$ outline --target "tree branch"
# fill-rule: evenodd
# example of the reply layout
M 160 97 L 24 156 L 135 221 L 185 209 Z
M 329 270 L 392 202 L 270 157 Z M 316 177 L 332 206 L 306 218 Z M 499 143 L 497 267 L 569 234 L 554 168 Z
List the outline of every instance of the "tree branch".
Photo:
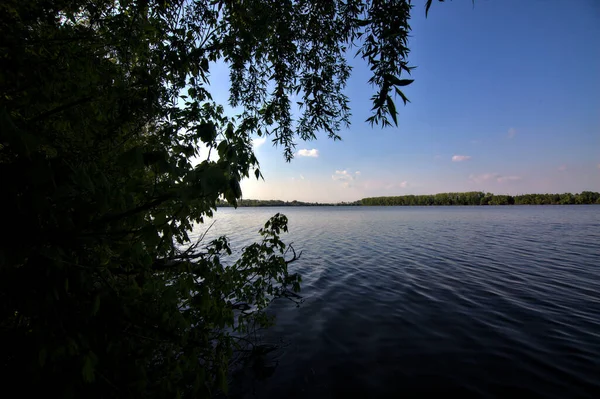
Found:
M 89 96 L 77 100 L 70 103 L 64 104 L 58 107 L 43 113 L 31 119 L 32 122 L 36 122 L 47 118 L 53 115 L 61 112 L 72 107 L 86 103 L 91 101 L 95 97 Z

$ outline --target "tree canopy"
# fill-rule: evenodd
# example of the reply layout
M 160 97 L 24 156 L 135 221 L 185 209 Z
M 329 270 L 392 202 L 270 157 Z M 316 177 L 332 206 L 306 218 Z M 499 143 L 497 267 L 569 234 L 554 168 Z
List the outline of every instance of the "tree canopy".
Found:
M 433 195 L 412 195 L 364 198 L 360 201 L 361 205 L 369 205 L 380 206 L 378 205 L 407 206 L 415 205 L 422 206 L 429 206 L 434 205 L 438 206 L 455 205 L 565 205 L 600 204 L 600 193 L 587 191 L 575 194 L 570 193 L 556 194 L 525 194 L 513 196 L 511 195 L 496 195 L 491 193 L 477 192 L 447 193 L 440 193 Z
M 286 160 L 292 159 L 296 139 L 311 140 L 321 133 L 338 140 L 340 129 L 349 124 L 350 110 L 344 88 L 351 72 L 346 58 L 356 55 L 370 66 L 373 110 L 368 122 L 383 126 L 398 122 L 394 96 L 407 103 L 402 88 L 411 83 L 407 46 L 411 5 L 409 0 L 334 1 L 134 0 L 7 0 L 0 2 L 0 127 L 0 201 L 6 235 L 0 246 L 1 375 L 25 396 L 42 386 L 48 395 L 70 397 L 141 397 L 210 396 L 225 389 L 231 355 L 251 328 L 270 324 L 265 309 L 272 300 L 299 290 L 300 276 L 288 272 L 287 264 L 297 258 L 294 250 L 282 242 L 279 235 L 287 230 L 287 218 L 278 214 L 264 225 L 257 243 L 246 248 L 238 261 L 227 258 L 231 251 L 226 237 L 209 243 L 190 241 L 190 231 L 212 213 L 221 197 L 233 205 L 241 197 L 240 180 L 261 173 L 250 142 L 253 135 L 267 136 L 282 147 Z M 229 105 L 242 111 L 232 117 L 211 96 L 210 69 L 218 66 L 230 69 Z

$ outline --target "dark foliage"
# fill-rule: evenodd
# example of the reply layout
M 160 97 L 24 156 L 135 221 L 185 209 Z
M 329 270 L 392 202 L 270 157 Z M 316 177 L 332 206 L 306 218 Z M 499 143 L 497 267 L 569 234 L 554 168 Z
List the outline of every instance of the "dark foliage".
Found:
M 286 268 L 296 253 L 279 239 L 287 229 L 287 218 L 276 214 L 260 232 L 259 242 L 246 248 L 237 262 L 226 257 L 232 253 L 225 237 L 209 243 L 191 242 L 189 234 L 195 225 L 211 215 L 221 197 L 234 205 L 241 196 L 240 179 L 261 175 L 251 145 L 251 135 L 267 135 L 282 146 L 287 161 L 292 158 L 295 138 L 314 139 L 320 131 L 337 140 L 340 128 L 348 124 L 350 111 L 343 89 L 351 72 L 345 57 L 354 47 L 371 68 L 374 90 L 372 123 L 398 123 L 392 93 L 407 101 L 402 89 L 406 84 L 410 2 L 406 0 L 340 1 L 223 1 L 5 0 L 0 3 L 0 180 L 4 235 L 0 248 L 0 366 L 6 392 L 55 397 L 205 397 L 227 389 L 227 374 L 232 352 L 239 349 L 247 331 L 271 323 L 264 310 L 273 299 L 290 296 L 299 289 L 300 278 Z M 231 69 L 230 104 L 242 111 L 230 118 L 212 98 L 208 71 L 216 65 Z M 297 114 L 290 96 L 299 98 Z

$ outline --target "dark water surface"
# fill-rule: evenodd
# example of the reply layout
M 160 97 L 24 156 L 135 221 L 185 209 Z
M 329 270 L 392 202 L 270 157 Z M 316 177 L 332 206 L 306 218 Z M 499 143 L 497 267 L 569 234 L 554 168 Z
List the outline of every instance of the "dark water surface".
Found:
M 518 393 L 528 397 L 600 397 L 600 206 L 516 206 L 512 207 L 351 207 L 218 209 L 212 234 L 228 234 L 235 246 L 247 245 L 258 238 L 256 231 L 275 212 L 285 213 L 290 221 L 290 232 L 285 239 L 304 251 L 301 259 L 292 266 L 303 275 L 302 295 L 307 299 L 299 309 L 284 303 L 274 306 L 278 324 L 264 338 L 272 343 L 282 338 L 286 344 L 277 356 L 279 364 L 272 378 L 253 384 L 254 394 L 246 397 L 275 398 L 412 397 L 455 393 L 463 397 L 501 397 Z

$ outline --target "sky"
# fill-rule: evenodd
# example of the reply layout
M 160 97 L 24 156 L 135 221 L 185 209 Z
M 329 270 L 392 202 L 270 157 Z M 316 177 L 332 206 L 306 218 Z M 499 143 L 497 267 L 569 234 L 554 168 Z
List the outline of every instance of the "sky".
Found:
M 368 84 L 369 70 L 360 58 L 351 60 L 354 70 L 345 93 L 351 98 L 352 126 L 340 132 L 342 141 L 333 141 L 324 134 L 313 141 L 298 141 L 294 160 L 285 163 L 282 147 L 272 147 L 270 140 L 256 139 L 254 147 L 265 180 L 247 179 L 242 184 L 243 198 L 293 200 L 315 202 L 355 201 L 365 197 L 471 191 L 484 191 L 499 194 L 600 191 L 600 0 L 475 0 L 458 0 L 433 4 L 426 19 L 424 11 L 425 0 L 415 0 L 411 19 L 410 64 L 417 67 L 411 75 L 416 81 L 404 90 L 411 102 L 404 107 L 398 98 L 398 127 L 381 129 L 364 122 L 370 116 L 372 88 Z M 218 71 L 212 75 L 212 85 L 226 84 L 227 71 Z

